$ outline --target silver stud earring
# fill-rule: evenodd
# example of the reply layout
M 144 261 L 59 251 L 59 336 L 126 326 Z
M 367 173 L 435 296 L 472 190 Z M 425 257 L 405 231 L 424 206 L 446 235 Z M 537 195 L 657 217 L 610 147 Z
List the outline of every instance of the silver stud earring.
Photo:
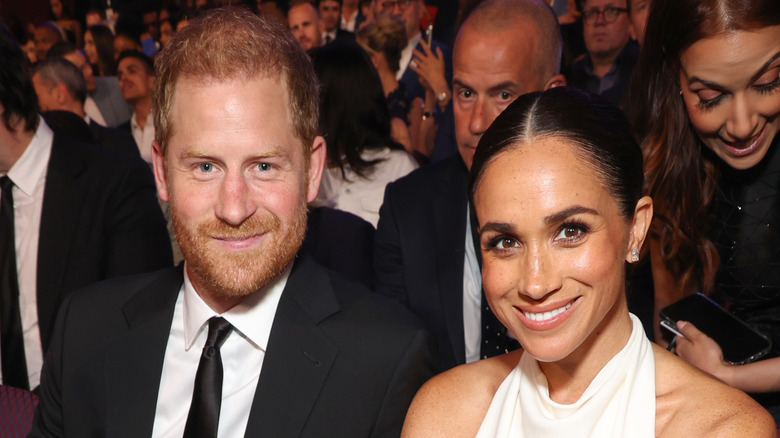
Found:
M 634 263 L 639 261 L 639 250 L 637 249 L 633 249 L 631 252 L 631 262 Z

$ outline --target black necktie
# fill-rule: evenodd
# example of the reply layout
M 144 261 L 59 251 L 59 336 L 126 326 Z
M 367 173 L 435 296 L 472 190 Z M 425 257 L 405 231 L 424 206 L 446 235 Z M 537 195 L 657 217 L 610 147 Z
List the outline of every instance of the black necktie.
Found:
M 12 191 L 14 184 L 6 175 L 0 178 L 0 187 L 2 191 L 0 202 L 0 304 L 0 345 L 2 349 L 2 370 L 3 384 L 25 389 L 29 388 L 19 305 L 19 292 L 16 267 L 14 227 L 14 213 Z
M 325 44 L 328 44 L 334 39 L 330 36 L 332 35 L 327 34 L 325 37 Z
M 485 297 L 484 288 L 481 288 L 481 329 L 480 358 L 483 359 L 505 353 L 513 350 L 519 347 L 519 343 L 505 334 L 507 330 L 494 314 L 491 310 Z M 469 205 L 469 209 L 471 230 L 476 256 L 481 272 L 482 268 L 481 248 L 477 221 L 473 206 Z
M 202 353 L 196 375 L 192 401 L 184 432 L 183 438 L 213 438 L 217 436 L 221 403 L 223 375 L 223 367 L 220 352 L 220 348 L 232 330 L 231 324 L 221 317 L 214 317 L 209 320 L 209 327 L 207 340 Z

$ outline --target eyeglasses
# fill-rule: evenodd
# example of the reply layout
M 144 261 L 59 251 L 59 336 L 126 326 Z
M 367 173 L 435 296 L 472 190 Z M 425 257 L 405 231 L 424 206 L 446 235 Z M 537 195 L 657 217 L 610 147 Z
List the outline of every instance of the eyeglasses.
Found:
M 620 8 L 612 6 L 608 6 L 602 9 L 596 8 L 587 9 L 583 13 L 583 18 L 584 22 L 592 22 L 596 21 L 599 16 L 603 14 L 604 21 L 607 23 L 611 23 L 615 21 L 621 13 L 626 13 L 628 9 L 624 8 Z
M 388 13 L 392 12 L 396 5 L 402 10 L 406 9 L 412 2 L 412 0 L 388 0 L 384 1 L 381 1 L 380 4 L 382 8 L 383 12 Z

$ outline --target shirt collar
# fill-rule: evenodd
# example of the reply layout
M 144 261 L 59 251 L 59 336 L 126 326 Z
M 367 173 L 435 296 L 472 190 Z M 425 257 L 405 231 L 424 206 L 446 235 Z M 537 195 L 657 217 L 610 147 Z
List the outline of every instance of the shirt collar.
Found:
M 184 330 L 185 348 L 189 351 L 202 329 L 207 331 L 207 321 L 213 316 L 222 316 L 239 332 L 253 344 L 264 351 L 266 350 L 271 329 L 281 295 L 286 285 L 292 267 L 292 263 L 273 281 L 248 297 L 242 302 L 220 315 L 210 308 L 201 298 L 195 290 L 188 276 L 185 261 L 184 278 Z
M 140 127 L 137 122 L 138 118 L 137 119 L 137 114 L 134 110 L 131 116 L 131 126 L 135 129 L 140 129 Z M 150 126 L 150 123 L 153 124 L 153 113 L 151 112 L 147 115 L 146 120 L 146 125 L 144 126 Z
M 36 185 L 45 177 L 51 153 L 53 137 L 53 133 L 50 127 L 46 123 L 43 118 L 39 116 L 38 121 L 38 126 L 33 138 L 21 156 L 9 170 L 8 176 L 17 188 L 23 192 L 27 196 L 32 197 Z

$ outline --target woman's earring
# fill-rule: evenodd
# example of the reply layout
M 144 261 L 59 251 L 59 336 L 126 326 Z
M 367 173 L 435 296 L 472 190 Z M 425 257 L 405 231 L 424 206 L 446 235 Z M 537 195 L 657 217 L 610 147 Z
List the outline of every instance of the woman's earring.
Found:
M 633 249 L 631 252 L 631 262 L 634 263 L 639 261 L 639 250 L 637 249 Z

